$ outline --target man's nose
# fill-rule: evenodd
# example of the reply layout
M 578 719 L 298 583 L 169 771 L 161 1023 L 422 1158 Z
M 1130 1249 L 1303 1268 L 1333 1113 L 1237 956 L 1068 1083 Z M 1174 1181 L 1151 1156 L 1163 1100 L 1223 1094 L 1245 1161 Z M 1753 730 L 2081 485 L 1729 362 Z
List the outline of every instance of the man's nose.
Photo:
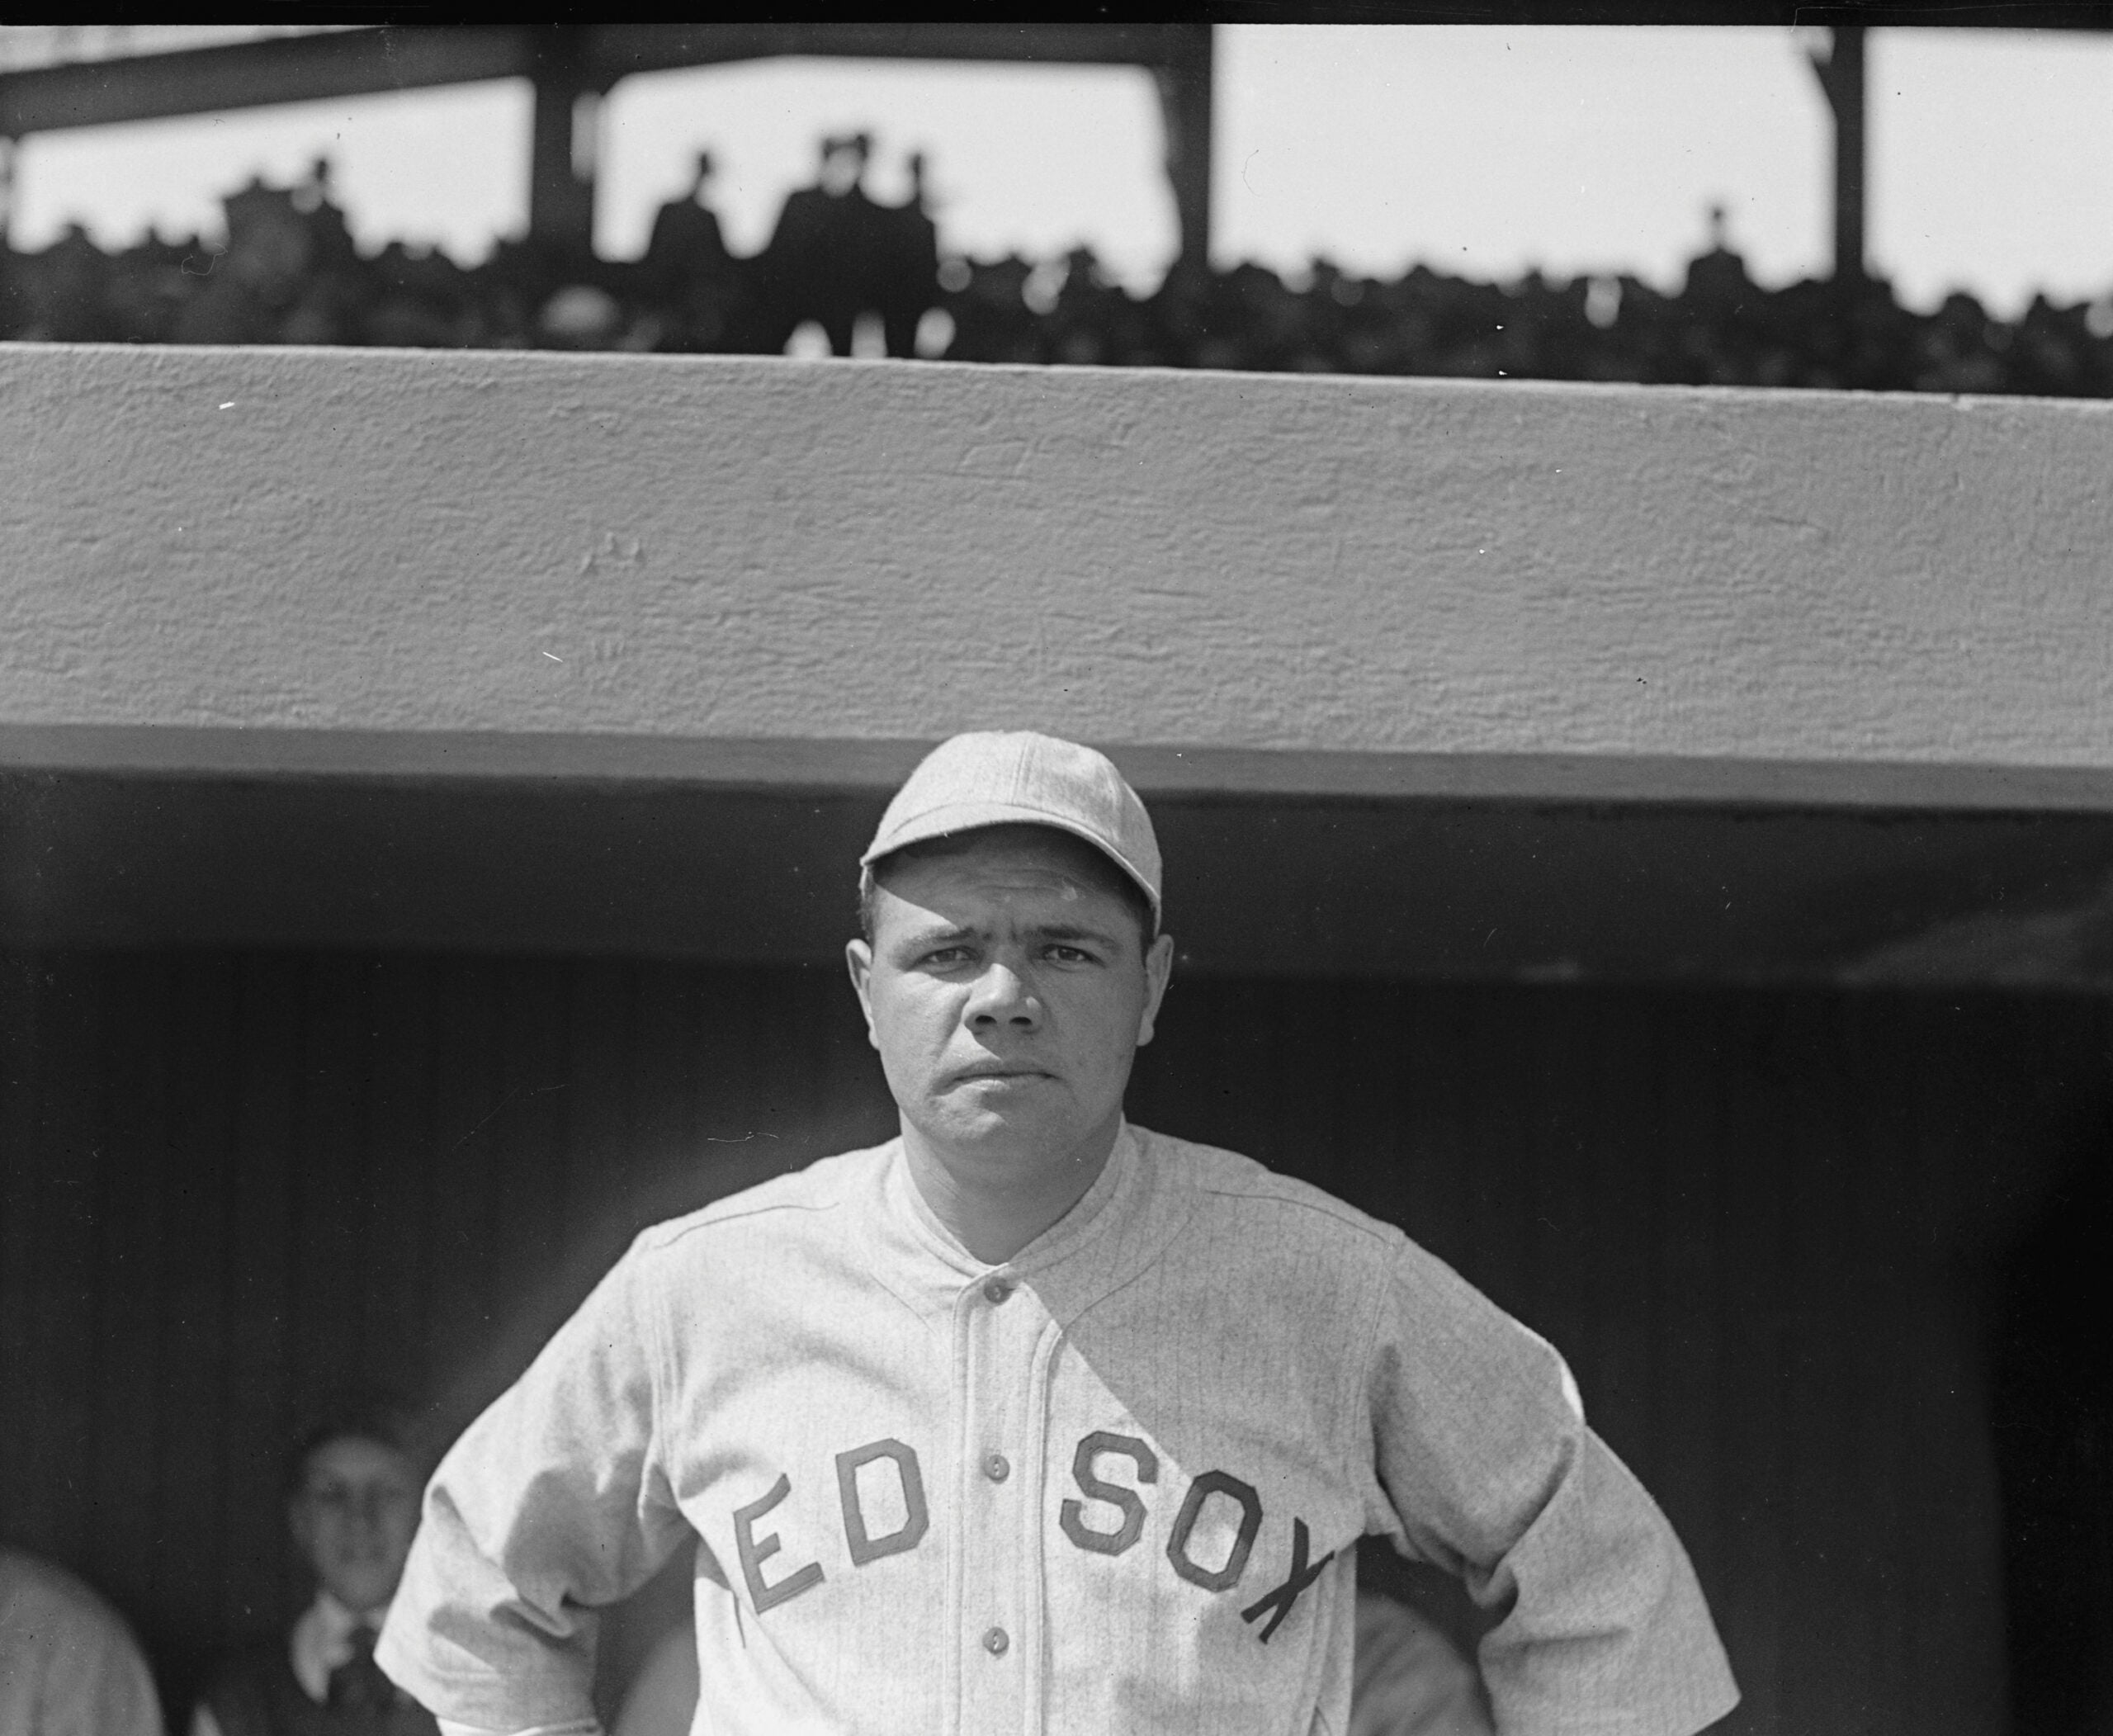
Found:
M 1031 1029 L 1038 1024 L 1042 1011 L 1040 1002 L 1024 972 L 1012 963 L 994 959 L 977 978 L 967 1010 L 971 1024 L 980 1026 L 1007 1025 Z

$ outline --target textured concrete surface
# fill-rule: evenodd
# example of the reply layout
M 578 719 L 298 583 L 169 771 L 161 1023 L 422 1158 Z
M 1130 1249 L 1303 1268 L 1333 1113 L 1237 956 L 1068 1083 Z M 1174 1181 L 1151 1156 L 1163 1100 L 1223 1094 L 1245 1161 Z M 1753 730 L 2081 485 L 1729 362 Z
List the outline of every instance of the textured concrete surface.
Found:
M 1449 768 L 1454 793 L 1476 793 L 1477 765 L 1699 764 L 2068 773 L 2113 788 L 2113 404 L 1261 376 L 535 354 L 20 347 L 0 348 L 0 727 L 18 764 L 40 758 L 26 742 L 197 740 L 247 731 L 784 742 L 905 742 L 974 726 L 1037 725 L 1113 745 L 1399 757 Z

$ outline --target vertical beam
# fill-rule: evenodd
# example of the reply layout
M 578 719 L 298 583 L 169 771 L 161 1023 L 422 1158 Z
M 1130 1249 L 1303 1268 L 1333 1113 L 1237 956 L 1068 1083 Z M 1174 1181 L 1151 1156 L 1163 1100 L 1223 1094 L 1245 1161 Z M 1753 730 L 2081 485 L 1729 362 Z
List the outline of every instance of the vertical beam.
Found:
M 589 76 L 584 32 L 576 27 L 551 26 L 538 31 L 534 63 L 528 229 L 532 238 L 573 257 L 592 253 L 595 192 L 593 140 L 579 139 L 575 128 L 591 124 L 600 91 Z
M 1831 46 L 1824 54 L 1813 50 L 1811 61 L 1833 116 L 1833 238 L 1834 277 L 1838 283 L 1860 281 L 1866 273 L 1865 209 L 1867 89 L 1865 26 L 1841 26 L 1830 30 Z
M 1164 26 L 1165 53 L 1152 70 L 1160 99 L 1164 125 L 1166 169 L 1175 196 L 1179 234 L 1179 260 L 1184 264 L 1208 267 L 1211 236 L 1213 54 L 1212 27 L 1208 23 Z
M 10 247 L 12 241 L 12 223 L 16 201 L 16 181 L 19 147 L 17 138 L 0 133 L 0 250 Z

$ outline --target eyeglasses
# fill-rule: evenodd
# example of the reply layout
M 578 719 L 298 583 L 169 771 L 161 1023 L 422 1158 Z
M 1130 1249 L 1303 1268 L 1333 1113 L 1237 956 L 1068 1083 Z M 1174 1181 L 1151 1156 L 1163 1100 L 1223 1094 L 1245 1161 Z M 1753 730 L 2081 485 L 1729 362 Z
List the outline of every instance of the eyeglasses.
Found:
M 355 1516 L 379 1518 L 415 1507 L 419 1492 L 407 1485 L 391 1483 L 360 1484 L 325 1483 L 305 1486 L 297 1497 L 309 1506 L 333 1516 L 348 1517 Z

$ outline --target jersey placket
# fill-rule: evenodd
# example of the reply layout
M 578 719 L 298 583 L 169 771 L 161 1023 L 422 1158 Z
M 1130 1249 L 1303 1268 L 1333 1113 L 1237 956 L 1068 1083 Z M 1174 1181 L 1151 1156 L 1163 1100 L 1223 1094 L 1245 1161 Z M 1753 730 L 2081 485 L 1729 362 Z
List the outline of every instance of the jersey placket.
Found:
M 1027 1731 L 1030 1708 L 1037 1702 L 1039 1573 L 1032 1535 L 1043 1445 L 1039 1437 L 1042 1407 L 1033 1403 L 1038 1344 L 1051 1322 L 1038 1296 L 1003 1266 L 978 1277 L 958 1294 L 954 1317 L 960 1411 L 957 1467 L 960 1532 L 954 1561 L 958 1730 L 965 1736 Z

